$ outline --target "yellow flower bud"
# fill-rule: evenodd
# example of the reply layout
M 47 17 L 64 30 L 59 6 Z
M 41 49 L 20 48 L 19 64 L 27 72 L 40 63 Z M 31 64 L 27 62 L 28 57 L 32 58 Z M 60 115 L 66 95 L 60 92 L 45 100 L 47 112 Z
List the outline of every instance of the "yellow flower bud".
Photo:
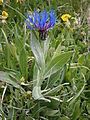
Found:
M 0 0 L 0 5 L 4 4 L 3 3 L 3 0 Z
M 7 19 L 8 17 L 8 13 L 6 11 L 2 11 L 2 19 Z
M 67 14 L 63 14 L 61 17 L 61 19 L 65 22 L 66 22 L 70 19 L 68 18 L 71 18 L 71 15 Z

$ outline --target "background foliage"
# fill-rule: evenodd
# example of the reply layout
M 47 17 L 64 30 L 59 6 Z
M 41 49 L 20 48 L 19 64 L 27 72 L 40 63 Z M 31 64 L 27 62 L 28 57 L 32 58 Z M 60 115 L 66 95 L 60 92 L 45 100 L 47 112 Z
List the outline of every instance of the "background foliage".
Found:
M 4 9 L 8 13 L 8 17 L 5 23 L 2 22 L 2 19 L 0 19 L 0 119 L 5 120 L 65 120 L 90 120 L 90 42 L 89 44 L 90 36 L 89 32 L 90 30 L 90 22 L 88 22 L 89 15 L 88 11 L 90 2 L 89 0 L 67 0 L 69 1 L 63 0 L 18 0 L 18 2 L 15 0 L 4 0 L 3 5 L 0 5 L 0 14 Z M 55 9 L 57 17 L 57 21 L 55 27 L 49 31 L 49 38 L 45 41 L 40 41 L 37 36 L 38 36 L 38 31 L 33 32 L 27 29 L 26 28 L 25 21 L 27 13 L 32 13 L 35 9 L 44 10 L 42 9 L 50 10 L 51 8 Z M 66 13 L 70 14 L 72 17 L 69 22 L 69 25 L 65 24 L 61 19 L 61 15 L 66 14 Z

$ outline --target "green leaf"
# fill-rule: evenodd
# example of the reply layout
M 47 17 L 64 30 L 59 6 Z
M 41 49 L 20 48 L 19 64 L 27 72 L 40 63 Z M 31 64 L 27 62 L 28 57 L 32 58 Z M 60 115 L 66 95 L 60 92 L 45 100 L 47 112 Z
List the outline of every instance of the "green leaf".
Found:
M 55 116 L 59 111 L 59 110 L 47 109 L 45 113 L 46 116 Z
M 24 76 L 27 80 L 28 74 L 28 70 L 27 61 L 27 57 L 25 48 L 22 48 L 21 52 L 20 53 L 19 60 L 20 68 L 23 78 Z
M 48 38 L 44 41 L 42 41 L 44 45 L 43 44 L 44 50 L 44 55 L 46 59 L 49 47 L 50 42 L 50 38 Z
M 35 100 L 44 100 L 49 102 L 51 101 L 43 97 L 45 96 L 42 95 L 41 86 L 43 79 L 41 76 L 42 76 L 36 64 L 34 67 L 33 81 L 33 86 L 32 95 Z
M 51 60 L 49 64 L 48 63 L 47 67 L 45 71 L 45 76 L 44 74 L 45 78 L 49 76 L 50 76 L 55 73 L 59 70 L 68 62 L 71 57 L 73 52 L 72 51 L 68 51 L 70 52 L 67 52 L 60 54 L 56 56 L 52 59 Z
M 43 95 L 41 93 L 41 87 L 40 86 L 36 86 L 33 88 L 32 95 L 35 100 L 43 100 L 49 102 L 50 102 L 50 100 L 43 97 Z
M 61 120 L 59 119 L 64 120 L 69 120 L 71 119 L 66 116 L 62 117 L 61 117 L 57 120 Z
M 60 80 L 61 71 L 57 71 L 57 72 L 50 76 L 50 79 L 49 77 L 47 81 L 48 81 L 47 87 L 48 86 L 49 88 L 53 87 L 53 84 L 54 86 L 57 81 L 61 81 Z
M 9 44 L 9 48 L 12 56 L 18 60 L 17 51 L 16 53 L 16 48 L 15 44 L 11 42 L 11 44 Z
M 18 83 L 10 78 L 8 73 L 6 72 L 0 71 L 0 81 L 5 82 L 15 87 L 15 88 L 22 89 L 23 89 Z
M 45 64 L 45 62 L 43 50 L 41 46 L 39 41 L 34 33 L 32 31 L 31 36 L 31 49 L 35 57 L 37 63 L 40 70 L 42 69 L 43 71 Z
M 80 108 L 80 100 L 78 100 L 74 105 L 72 117 L 72 120 L 77 120 L 79 117 L 81 113 Z
M 73 104 L 78 97 L 80 96 L 83 91 L 85 87 L 86 83 L 84 81 L 84 84 L 80 90 L 73 98 L 70 102 L 69 105 Z
M 63 83 L 65 84 L 61 84 L 56 87 L 55 87 L 44 94 L 45 95 L 50 95 L 54 94 L 59 91 L 61 90 L 61 89 L 64 85 L 68 85 L 70 83 Z

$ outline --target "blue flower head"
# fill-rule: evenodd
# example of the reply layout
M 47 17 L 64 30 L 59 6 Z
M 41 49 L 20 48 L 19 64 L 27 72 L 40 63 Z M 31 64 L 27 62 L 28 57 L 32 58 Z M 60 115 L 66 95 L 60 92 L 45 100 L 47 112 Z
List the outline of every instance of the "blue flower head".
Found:
M 56 21 L 56 17 L 55 12 L 54 10 L 50 10 L 48 13 L 46 10 L 41 11 L 43 12 L 34 11 L 34 13 L 30 15 L 29 14 L 26 20 L 26 24 L 27 28 L 29 28 L 31 30 L 38 30 L 40 34 L 45 35 L 49 29 L 54 27 Z

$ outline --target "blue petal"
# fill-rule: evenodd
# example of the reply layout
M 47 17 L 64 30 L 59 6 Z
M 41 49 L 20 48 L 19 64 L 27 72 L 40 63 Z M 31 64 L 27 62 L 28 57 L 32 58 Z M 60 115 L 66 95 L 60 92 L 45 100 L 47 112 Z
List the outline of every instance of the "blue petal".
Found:
M 55 25 L 56 19 L 55 11 L 53 10 L 51 10 L 50 13 L 50 27 L 53 27 Z
M 25 20 L 26 26 L 27 28 L 31 30 L 35 29 L 33 27 L 33 26 L 30 25 L 30 23 L 29 19 L 27 19 Z
M 45 9 L 44 11 L 40 13 L 41 20 L 40 21 L 40 28 L 43 29 L 44 29 L 46 23 L 48 18 L 48 14 Z
M 34 23 L 33 18 L 33 16 L 29 15 L 28 17 L 29 21 L 33 24 Z
M 37 28 L 35 29 L 42 30 L 47 30 L 52 27 L 53 27 L 56 21 L 55 11 L 53 10 L 50 11 L 49 14 L 45 11 L 47 10 L 45 10 L 39 13 L 38 11 L 33 11 L 35 12 L 31 15 L 28 15 L 26 21 L 25 21 L 28 29 L 29 28 L 31 30 Z
M 34 17 L 34 25 L 38 28 L 40 25 L 40 16 L 39 12 L 35 11 L 33 15 Z

